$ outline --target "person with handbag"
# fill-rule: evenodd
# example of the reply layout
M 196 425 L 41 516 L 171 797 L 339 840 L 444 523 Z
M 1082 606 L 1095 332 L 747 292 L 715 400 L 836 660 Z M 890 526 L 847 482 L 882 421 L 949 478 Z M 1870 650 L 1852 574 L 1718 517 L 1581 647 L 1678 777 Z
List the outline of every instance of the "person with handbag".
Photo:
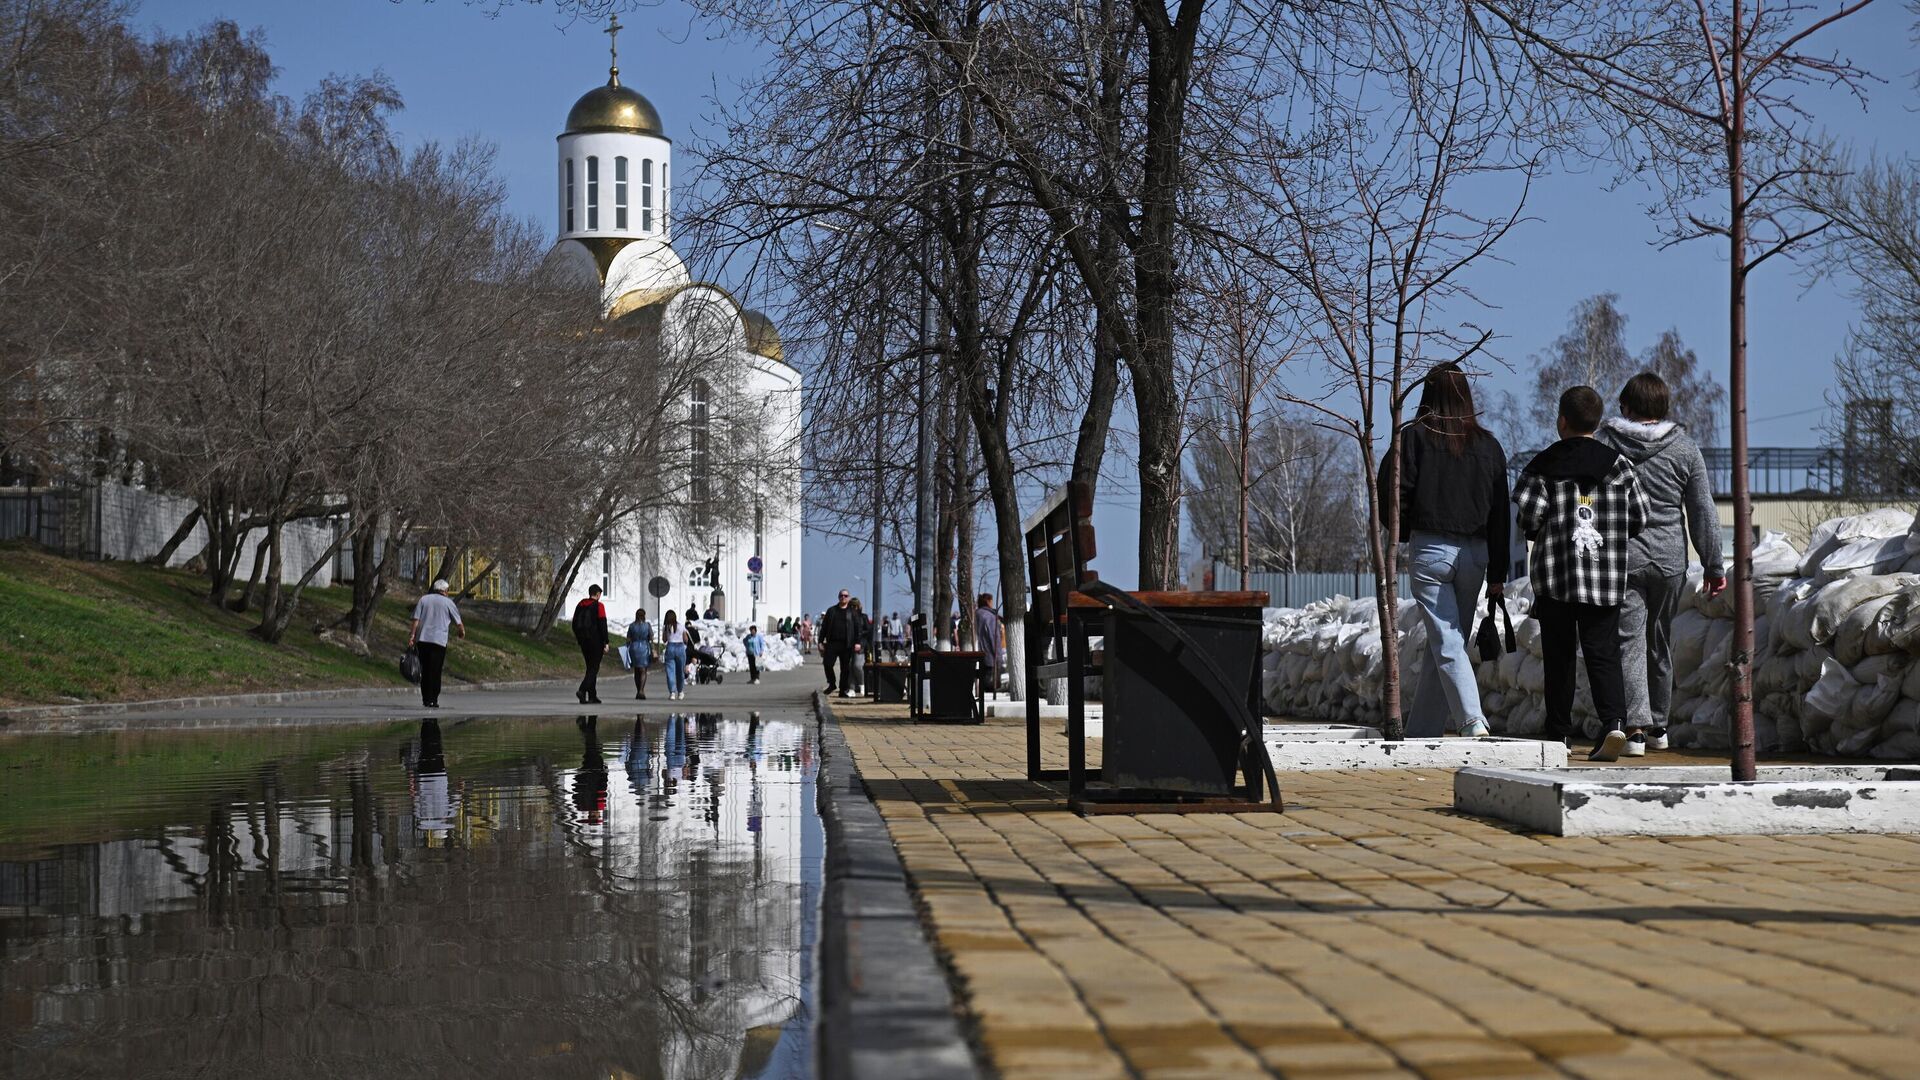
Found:
M 637 610 L 633 621 L 629 623 L 626 634 L 629 661 L 633 671 L 636 687 L 636 700 L 644 700 L 648 672 L 651 662 L 654 630 L 647 617 L 645 609 Z
M 420 687 L 423 707 L 438 708 L 450 630 L 456 628 L 461 639 L 465 638 L 464 623 L 456 604 L 448 595 L 449 583 L 442 578 L 432 582 L 431 591 L 420 598 L 413 611 L 408 644 L 409 648 L 417 651 L 421 669 Z
M 1399 539 L 1406 544 L 1413 592 L 1426 626 L 1428 656 L 1405 719 L 1407 737 L 1436 737 L 1444 734 L 1450 718 L 1462 736 L 1483 737 L 1491 733 L 1481 703 L 1466 634 L 1483 584 L 1494 599 L 1502 596 L 1507 575 L 1511 527 L 1505 453 L 1497 438 L 1480 424 L 1467 374 L 1457 362 L 1437 365 L 1425 378 L 1421 400 L 1412 422 L 1401 432 L 1398 461 Z M 1386 491 L 1388 462 L 1383 462 L 1379 484 Z

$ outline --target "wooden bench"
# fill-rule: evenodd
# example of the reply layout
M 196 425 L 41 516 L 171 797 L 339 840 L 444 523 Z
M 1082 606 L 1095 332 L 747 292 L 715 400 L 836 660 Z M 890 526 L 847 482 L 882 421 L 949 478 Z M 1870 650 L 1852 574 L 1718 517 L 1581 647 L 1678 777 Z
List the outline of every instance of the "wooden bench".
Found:
M 1083 484 L 1070 483 L 1052 493 L 1023 524 L 1029 572 L 1029 606 L 1026 618 L 1027 774 L 1034 781 L 1066 781 L 1070 803 L 1080 813 L 1280 810 L 1280 794 L 1262 737 L 1259 647 L 1264 592 L 1125 592 L 1106 585 L 1088 565 L 1096 552 L 1090 494 Z M 1050 679 L 1066 679 L 1067 768 L 1041 768 L 1040 688 Z M 1102 676 L 1104 767 L 1086 768 L 1085 679 Z M 1104 641 L 1098 652 L 1090 644 L 1096 631 Z

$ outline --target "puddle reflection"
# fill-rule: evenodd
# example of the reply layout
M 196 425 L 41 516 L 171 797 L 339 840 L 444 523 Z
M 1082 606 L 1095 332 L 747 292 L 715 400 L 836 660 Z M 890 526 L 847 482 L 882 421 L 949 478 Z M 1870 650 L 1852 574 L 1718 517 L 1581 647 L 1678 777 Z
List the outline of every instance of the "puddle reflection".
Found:
M 815 812 L 812 729 L 794 719 L 691 714 L 622 721 L 605 715 L 549 720 L 491 720 L 335 730 L 33 737 L 0 739 L 0 1073 L 10 1077 L 456 1075 L 603 1077 L 808 1076 L 814 948 L 824 838 Z

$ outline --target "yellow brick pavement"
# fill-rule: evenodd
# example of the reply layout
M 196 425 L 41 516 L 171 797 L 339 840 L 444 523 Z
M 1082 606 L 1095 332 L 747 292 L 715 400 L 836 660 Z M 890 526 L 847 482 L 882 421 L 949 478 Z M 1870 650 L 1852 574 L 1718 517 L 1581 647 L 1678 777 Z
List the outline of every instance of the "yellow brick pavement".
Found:
M 1078 818 L 1052 789 L 1024 781 L 1024 728 L 1004 721 L 977 728 L 907 724 L 900 709 L 836 702 L 836 712 L 966 999 L 980 1044 L 1003 1077 L 1433 1076 L 1732 1077 L 1920 1076 L 1920 841 L 1900 837 L 1568 838 L 1537 836 L 1454 814 L 1446 770 L 1282 774 L 1287 814 Z

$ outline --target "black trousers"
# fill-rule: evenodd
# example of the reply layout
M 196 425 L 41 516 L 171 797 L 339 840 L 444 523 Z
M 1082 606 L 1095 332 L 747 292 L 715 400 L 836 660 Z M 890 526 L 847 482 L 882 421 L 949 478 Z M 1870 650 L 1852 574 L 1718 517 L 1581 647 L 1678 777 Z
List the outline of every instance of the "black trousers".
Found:
M 836 688 L 843 693 L 852 692 L 855 686 L 854 677 L 855 652 L 849 646 L 823 646 L 823 660 L 830 691 Z M 837 682 L 835 678 L 835 662 L 837 658 L 839 665 L 839 674 Z
M 582 646 L 584 675 L 577 692 L 586 696 L 589 700 L 597 699 L 597 674 L 605 655 L 604 647 L 592 647 Z
M 1551 737 L 1563 737 L 1570 732 L 1573 703 L 1576 695 L 1576 653 L 1584 655 L 1594 707 L 1605 729 L 1617 724 L 1624 725 L 1626 715 L 1625 684 L 1620 652 L 1619 607 L 1574 603 L 1538 596 L 1531 610 L 1541 625 L 1545 673 L 1546 733 Z
M 759 677 L 759 668 L 758 657 L 751 653 L 747 653 L 747 661 L 749 668 L 750 679 L 757 680 Z
M 437 705 L 441 690 L 444 665 L 448 650 L 446 645 L 417 641 L 416 646 L 422 669 L 421 690 L 423 706 Z

